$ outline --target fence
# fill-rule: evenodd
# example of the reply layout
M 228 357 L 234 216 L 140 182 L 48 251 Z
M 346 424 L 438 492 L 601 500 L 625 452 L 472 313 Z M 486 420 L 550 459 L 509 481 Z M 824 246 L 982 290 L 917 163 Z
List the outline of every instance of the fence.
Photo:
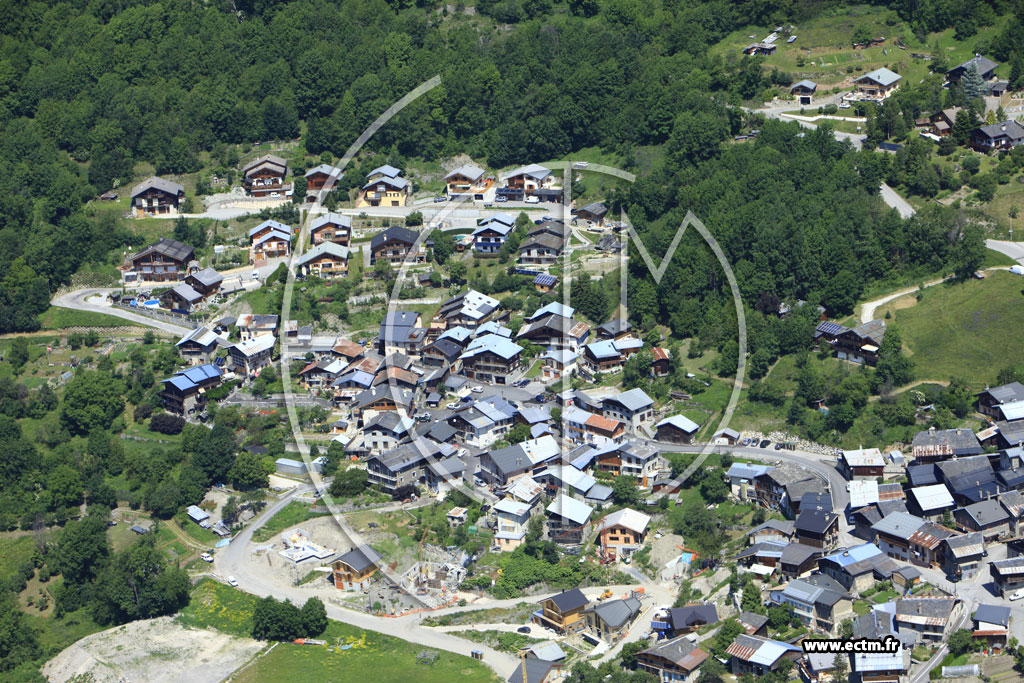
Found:
M 114 304 L 114 307 L 146 317 L 173 324 L 194 329 L 198 327 L 200 323 L 191 319 L 186 315 L 163 311 L 158 311 L 142 307 L 133 307 L 119 302 Z

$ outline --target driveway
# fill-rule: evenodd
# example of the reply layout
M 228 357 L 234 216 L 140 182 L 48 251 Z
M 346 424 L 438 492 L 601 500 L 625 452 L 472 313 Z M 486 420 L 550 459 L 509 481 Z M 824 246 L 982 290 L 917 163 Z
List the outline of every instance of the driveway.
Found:
M 910 218 L 916 213 L 911 205 L 890 187 L 883 182 L 880 187 L 880 195 L 887 205 L 897 210 L 902 218 Z
M 113 292 L 120 292 L 120 289 L 108 288 L 94 288 L 72 291 L 55 297 L 50 303 L 55 306 L 76 310 L 105 314 L 119 317 L 138 325 L 152 327 L 159 330 L 179 337 L 191 332 L 190 328 L 163 321 L 137 314 L 112 306 L 106 297 Z
M 1006 255 L 1020 263 L 1024 264 L 1024 243 L 1012 241 L 998 240 L 986 240 L 986 245 L 988 248 Z

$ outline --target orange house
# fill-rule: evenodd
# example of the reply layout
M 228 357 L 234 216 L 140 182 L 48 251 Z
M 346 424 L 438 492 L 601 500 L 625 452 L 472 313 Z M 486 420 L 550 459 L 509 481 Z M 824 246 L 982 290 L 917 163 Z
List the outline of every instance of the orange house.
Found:
M 546 628 L 550 628 L 563 635 L 572 635 L 585 629 L 584 612 L 589 603 L 585 595 L 578 589 L 572 589 L 540 601 L 541 609 L 533 613 L 532 618 L 533 623 Z
M 381 558 L 369 545 L 361 545 L 350 550 L 332 563 L 332 578 L 336 587 L 341 590 L 362 590 L 368 587 L 370 580 L 377 571 Z
M 643 546 L 650 521 L 650 516 L 634 510 L 626 508 L 617 511 L 604 517 L 599 524 L 598 531 L 599 540 L 603 555 L 607 558 L 617 559 L 637 551 Z

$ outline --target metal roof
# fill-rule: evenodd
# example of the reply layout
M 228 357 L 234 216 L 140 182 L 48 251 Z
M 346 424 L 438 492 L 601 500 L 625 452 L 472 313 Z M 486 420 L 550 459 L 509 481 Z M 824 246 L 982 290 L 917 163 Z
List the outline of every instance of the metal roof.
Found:
M 323 256 L 329 256 L 348 261 L 350 253 L 349 248 L 329 241 L 325 241 L 317 245 L 305 253 L 298 263 L 299 267 L 305 265 Z
M 552 503 L 547 506 L 546 511 L 571 521 L 576 524 L 581 525 L 585 524 L 593 511 L 592 507 L 582 502 L 560 493 L 556 499 Z
M 854 509 L 878 502 L 879 498 L 878 488 L 878 484 L 876 480 L 854 480 L 849 482 L 850 504 L 852 509 Z
M 699 425 L 691 420 L 682 415 L 673 415 L 662 420 L 655 425 L 656 429 L 666 425 L 671 425 L 689 434 L 693 434 L 699 429 Z
M 886 516 L 881 520 L 871 526 L 873 530 L 906 540 L 907 540 L 923 526 L 925 522 L 920 518 L 908 513 L 896 511 Z
M 863 80 L 872 80 L 884 86 L 892 85 L 903 77 L 888 69 L 883 66 L 858 78 L 853 82 L 859 82 Z
M 922 486 L 910 489 L 910 493 L 915 499 L 921 510 L 926 512 L 955 506 L 955 502 L 944 484 L 936 484 L 929 486 Z
M 599 533 L 603 530 L 617 526 L 621 526 L 635 532 L 641 533 L 645 533 L 650 522 L 651 518 L 647 515 L 625 507 L 604 517 L 601 521 L 598 528 Z
M 607 407 L 607 403 L 610 401 L 619 403 L 631 412 L 636 412 L 648 407 L 653 406 L 653 401 L 641 388 L 635 388 L 630 390 L 604 399 L 604 406 Z
M 135 186 L 130 194 L 132 198 L 152 188 L 168 193 L 176 195 L 184 193 L 184 187 L 177 183 L 155 176 L 149 178 Z

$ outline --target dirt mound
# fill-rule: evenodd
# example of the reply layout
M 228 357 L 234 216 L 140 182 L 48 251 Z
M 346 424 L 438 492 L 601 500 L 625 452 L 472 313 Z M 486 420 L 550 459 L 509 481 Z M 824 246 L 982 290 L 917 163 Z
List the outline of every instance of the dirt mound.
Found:
M 249 661 L 262 647 L 261 643 L 252 639 L 236 637 L 209 630 L 187 628 L 177 623 L 172 616 L 134 622 L 88 636 L 67 648 L 43 666 L 42 671 L 49 681 L 57 683 L 74 679 L 89 680 L 95 683 L 131 683 L 153 681 L 177 683 L 215 683 L 222 680 Z

